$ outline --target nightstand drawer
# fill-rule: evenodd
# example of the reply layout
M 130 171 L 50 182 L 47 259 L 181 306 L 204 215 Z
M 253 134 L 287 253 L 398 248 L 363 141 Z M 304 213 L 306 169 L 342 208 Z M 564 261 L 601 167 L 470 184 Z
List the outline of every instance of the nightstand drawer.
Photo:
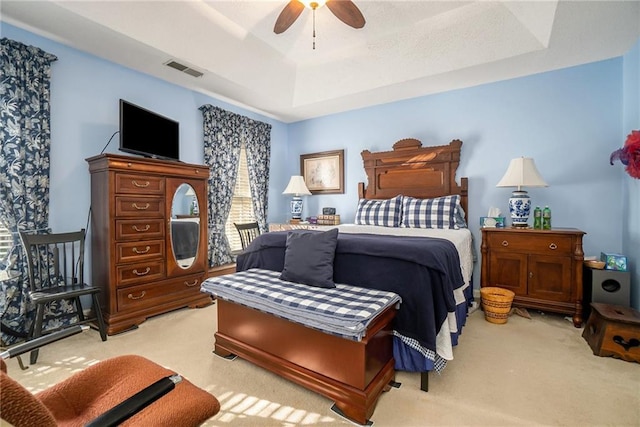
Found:
M 572 251 L 572 237 L 567 235 L 558 235 L 552 234 L 544 235 L 538 234 L 538 235 L 519 233 L 513 233 L 506 232 L 502 233 L 496 233 L 489 235 L 489 245 L 492 251 L 514 251 L 540 254 L 571 255 Z

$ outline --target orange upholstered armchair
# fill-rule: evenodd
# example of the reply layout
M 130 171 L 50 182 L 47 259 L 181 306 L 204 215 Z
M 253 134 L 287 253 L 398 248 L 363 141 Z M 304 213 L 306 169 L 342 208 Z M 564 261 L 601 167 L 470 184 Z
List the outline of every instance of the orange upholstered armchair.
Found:
M 3 356 L 0 360 L 1 368 L 0 399 L 1 405 L 0 418 L 16 427 L 27 426 L 109 426 L 113 425 L 148 426 L 197 426 L 219 412 L 220 404 L 214 396 L 171 371 L 141 356 L 127 355 L 102 361 L 41 392 L 33 394 L 8 376 Z

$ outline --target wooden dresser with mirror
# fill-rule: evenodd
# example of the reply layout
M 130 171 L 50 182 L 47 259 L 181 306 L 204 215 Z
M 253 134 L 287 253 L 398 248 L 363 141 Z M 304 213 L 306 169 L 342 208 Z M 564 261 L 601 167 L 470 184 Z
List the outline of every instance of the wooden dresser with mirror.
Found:
M 207 273 L 207 183 L 209 172 L 206 166 L 112 154 L 103 154 L 87 159 L 91 176 L 91 223 L 92 283 L 102 289 L 100 297 L 109 336 L 134 328 L 149 317 L 183 307 L 202 307 L 211 303 L 210 296 L 200 292 L 200 286 Z

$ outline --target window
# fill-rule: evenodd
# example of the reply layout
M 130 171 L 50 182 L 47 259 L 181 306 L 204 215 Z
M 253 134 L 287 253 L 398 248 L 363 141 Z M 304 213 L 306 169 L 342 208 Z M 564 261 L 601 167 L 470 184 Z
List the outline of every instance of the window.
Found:
M 8 253 L 11 249 L 13 245 L 13 241 L 11 233 L 0 221 L 0 278 L 3 278 L 6 274 L 5 270 L 8 266 L 5 265 L 6 259 L 5 259 Z
M 225 232 L 231 248 L 232 252 L 240 251 L 242 248 L 239 235 L 233 223 L 243 223 L 256 221 L 253 209 L 249 181 L 246 152 L 244 145 L 241 147 L 238 171 L 238 175 L 236 181 L 230 214 L 225 227 Z

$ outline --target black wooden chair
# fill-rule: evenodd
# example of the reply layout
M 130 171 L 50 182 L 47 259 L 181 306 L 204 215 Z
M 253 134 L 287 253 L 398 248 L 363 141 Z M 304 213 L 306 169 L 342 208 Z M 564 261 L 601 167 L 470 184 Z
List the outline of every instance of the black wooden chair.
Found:
M 85 229 L 75 232 L 43 234 L 34 234 L 19 232 L 26 255 L 30 288 L 28 300 L 36 306 L 36 316 L 28 333 L 27 341 L 36 338 L 53 330 L 43 331 L 44 315 L 48 304 L 55 301 L 62 303 L 68 301 L 72 309 L 63 316 L 77 317 L 77 325 L 96 322 L 102 341 L 107 339 L 106 329 L 98 298 L 99 288 L 85 283 L 84 276 Z M 82 304 L 81 297 L 86 295 L 91 296 L 93 305 L 93 317 L 85 317 Z M 39 350 L 35 349 L 30 354 L 30 364 L 36 364 Z
M 257 222 L 251 222 L 249 223 L 234 223 L 234 227 L 235 226 L 240 236 L 241 244 L 243 250 L 250 244 L 253 239 L 257 237 L 260 233 L 259 227 Z

